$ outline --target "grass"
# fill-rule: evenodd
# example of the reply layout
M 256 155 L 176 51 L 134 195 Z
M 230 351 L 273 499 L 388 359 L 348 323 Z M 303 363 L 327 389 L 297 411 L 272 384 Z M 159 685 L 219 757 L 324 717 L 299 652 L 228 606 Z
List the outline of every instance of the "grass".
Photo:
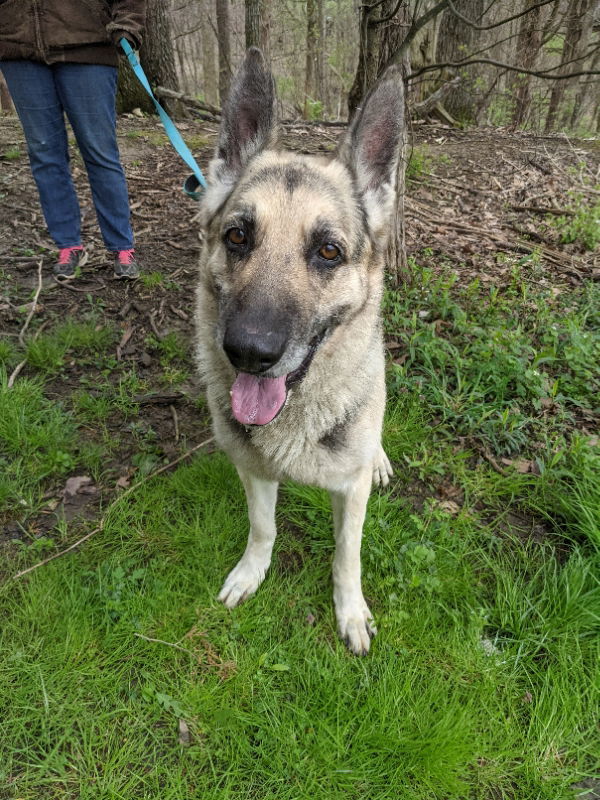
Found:
M 417 800 L 564 800 L 575 798 L 574 782 L 599 773 L 600 749 L 597 716 L 600 688 L 600 450 L 590 430 L 598 412 L 598 288 L 595 284 L 557 294 L 528 283 L 518 268 L 509 286 L 493 292 L 417 269 L 414 286 L 386 296 L 386 332 L 395 343 L 384 442 L 398 473 L 388 491 L 371 496 L 363 543 L 364 589 L 380 630 L 367 659 L 352 658 L 337 637 L 331 598 L 332 520 L 326 494 L 311 487 L 282 486 L 273 567 L 255 598 L 230 613 L 214 600 L 223 578 L 244 550 L 246 524 L 244 496 L 231 463 L 220 453 L 201 456 L 151 481 L 106 509 L 105 530 L 77 550 L 14 582 L 9 576 L 82 535 L 59 520 L 51 532 L 5 549 L 0 597 L 0 796 L 8 798 L 124 798 L 349 798 Z M 59 447 L 77 462 L 84 425 L 98 425 L 114 406 L 116 391 L 78 392 L 63 409 L 44 398 L 42 372 L 36 382 L 24 377 L 0 396 L 10 416 L 0 415 L 0 452 L 20 465 L 12 480 L 25 493 L 66 466 L 40 467 L 39 458 Z M 152 434 L 132 411 L 140 380 L 122 375 L 119 390 L 141 474 L 157 464 Z M 162 357 L 186 365 L 184 344 L 174 337 L 152 344 Z
M 571 208 L 572 216 L 558 216 L 554 222 L 559 232 L 561 243 L 578 243 L 584 250 L 594 251 L 600 242 L 600 201 L 593 204 L 587 204 L 581 196 L 574 196 Z

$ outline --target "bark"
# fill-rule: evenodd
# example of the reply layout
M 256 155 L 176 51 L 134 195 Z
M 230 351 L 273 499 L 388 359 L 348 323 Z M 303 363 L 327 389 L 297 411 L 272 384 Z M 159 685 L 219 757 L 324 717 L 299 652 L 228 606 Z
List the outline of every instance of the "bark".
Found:
M 0 112 L 9 113 L 14 113 L 14 108 L 10 94 L 8 88 L 4 79 L 0 73 Z
M 216 20 L 218 40 L 219 80 L 219 97 L 220 103 L 222 106 L 228 95 L 232 72 L 231 65 L 231 42 L 230 31 L 231 27 L 229 9 L 229 4 L 230 0 L 216 0 Z
M 440 22 L 436 60 L 441 63 L 459 61 L 481 45 L 481 32 L 477 31 L 453 13 L 450 8 L 443 12 Z M 461 121 L 472 122 L 476 120 L 477 111 L 475 79 L 467 67 L 462 75 L 463 80 L 446 98 L 445 105 L 451 116 Z M 466 18 L 480 24 L 480 20 L 485 10 L 484 0 L 455 0 L 453 4 L 457 11 Z
M 410 26 L 410 12 L 408 0 L 399 3 L 398 0 L 383 0 L 383 3 L 373 2 L 361 5 L 359 59 L 353 84 L 348 97 L 348 108 L 350 118 L 365 95 L 374 84 L 385 68 L 391 62 L 402 43 Z M 403 72 L 406 76 L 409 71 L 409 57 L 407 51 L 403 60 Z
M 201 36 L 202 58 L 202 71 L 203 77 L 201 85 L 202 94 L 209 103 L 214 104 L 218 102 L 218 87 L 216 41 L 210 18 L 212 4 L 207 0 L 202 0 L 202 19 Z
M 592 25 L 593 4 L 591 0 L 574 0 L 570 4 L 566 24 L 566 28 L 560 66 L 563 73 L 576 69 L 570 62 L 583 54 L 587 43 Z M 556 124 L 557 116 L 567 88 L 572 84 L 571 80 L 557 80 L 551 93 L 545 128 L 546 132 L 553 130 Z
M 598 100 L 598 84 L 594 82 L 592 78 L 586 78 L 584 77 L 580 83 L 575 99 L 570 121 L 570 128 L 574 130 L 588 109 L 593 114 L 593 107 L 589 106 Z M 592 71 L 597 70 L 600 66 L 600 42 L 599 45 L 593 54 L 589 67 Z M 592 92 L 590 91 L 592 87 L 595 94 L 591 98 Z
M 164 0 L 148 0 L 145 35 L 139 54 L 140 61 L 151 86 L 161 85 L 178 92 L 179 90 L 168 10 Z M 135 76 L 127 61 L 123 58 L 119 72 L 119 88 L 117 98 L 117 110 L 121 113 L 139 106 L 142 110 L 152 113 L 155 109 L 147 94 Z M 167 101 L 166 108 L 169 113 L 176 114 L 177 108 L 173 101 Z
M 531 10 L 521 18 L 517 40 L 516 63 L 530 70 L 535 69 L 537 58 L 540 52 L 542 39 L 541 23 L 541 7 L 532 8 L 538 0 L 524 0 L 523 10 Z M 513 110 L 512 121 L 514 127 L 519 127 L 525 123 L 530 106 L 531 94 L 530 89 L 532 76 L 521 74 L 513 82 L 513 90 L 515 94 L 515 102 Z
M 363 96 L 367 93 L 389 64 L 393 61 L 410 28 L 410 10 L 408 1 L 386 0 L 382 3 L 363 4 L 361 8 L 359 60 L 353 85 L 348 98 L 348 106 L 350 118 L 359 105 Z M 400 145 L 400 157 L 395 179 L 397 201 L 392 220 L 387 257 L 387 270 L 393 281 L 398 284 L 409 280 L 405 242 L 404 201 L 406 187 L 405 176 L 408 153 L 408 140 L 407 129 L 405 123 Z M 410 71 L 410 60 L 408 47 L 403 53 L 400 60 L 403 78 L 406 87 L 406 77 Z M 408 119 L 405 106 L 404 120 Z
M 246 49 L 253 46 L 259 47 L 262 51 L 266 61 L 270 64 L 270 35 L 271 13 L 270 0 L 245 0 L 245 39 Z
M 324 32 L 323 25 L 324 20 L 323 13 L 323 0 L 307 0 L 307 20 L 306 53 L 305 97 L 303 117 L 309 120 L 314 114 L 314 101 L 323 101 L 323 76 L 324 72 L 323 47 L 323 36 Z

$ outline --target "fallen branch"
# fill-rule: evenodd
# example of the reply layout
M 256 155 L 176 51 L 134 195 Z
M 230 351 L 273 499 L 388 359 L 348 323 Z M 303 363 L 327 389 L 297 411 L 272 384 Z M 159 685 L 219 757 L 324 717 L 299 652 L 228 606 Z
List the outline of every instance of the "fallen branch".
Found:
M 42 258 L 38 262 L 38 282 L 35 294 L 31 306 L 30 310 L 23 326 L 19 334 L 19 342 L 21 346 L 24 346 L 24 335 L 34 314 L 37 309 L 37 303 L 42 287 Z
M 457 76 L 445 83 L 438 89 L 428 96 L 424 101 L 417 103 L 410 108 L 413 115 L 420 116 L 424 116 L 430 113 L 437 104 L 442 102 L 450 91 L 453 88 L 461 82 L 461 76 Z
M 513 241 L 508 241 L 502 236 L 497 234 L 490 230 L 471 225 L 433 216 L 425 205 L 413 198 L 405 200 L 405 207 L 408 212 L 416 215 L 438 226 L 444 226 L 480 236 L 485 239 L 491 240 L 506 250 L 529 253 L 538 252 L 551 262 L 561 271 L 574 275 L 581 281 L 582 275 L 575 265 L 576 261 L 573 256 L 567 256 L 549 247 L 538 244 L 533 244 L 525 239 L 517 239 Z
M 38 262 L 38 283 L 34 297 L 27 317 L 18 337 L 19 344 L 23 347 L 25 346 L 24 335 L 34 314 L 38 308 L 37 303 L 42 286 L 42 258 Z M 7 388 L 12 388 L 17 377 L 28 361 L 26 358 L 15 367 L 8 380 Z M 35 340 L 45 326 L 41 326 L 34 336 Z
M 164 87 L 159 86 L 153 91 L 157 96 L 180 101 L 184 104 L 201 110 L 207 112 L 216 117 L 221 117 L 221 109 L 210 104 L 200 101 L 193 97 Z
M 146 476 L 136 483 L 127 489 L 112 502 L 101 519 L 99 525 L 93 530 L 63 550 L 12 576 L 14 580 L 18 579 L 55 559 L 60 557 L 73 550 L 92 537 L 103 530 L 106 521 L 109 514 L 122 500 L 151 479 L 168 470 L 190 456 L 195 452 L 214 441 L 214 436 L 209 438 L 190 449 L 173 461 Z
M 139 633 L 135 632 L 134 635 L 139 638 L 152 643 L 157 643 L 174 648 L 183 652 L 189 655 L 193 658 L 197 660 L 199 655 L 188 649 L 183 647 L 176 643 L 170 642 L 156 638 L 149 637 Z
M 575 212 L 568 210 L 549 207 L 533 206 L 529 206 L 511 205 L 510 208 L 516 211 L 523 211 L 542 214 L 551 214 L 561 216 L 573 216 Z

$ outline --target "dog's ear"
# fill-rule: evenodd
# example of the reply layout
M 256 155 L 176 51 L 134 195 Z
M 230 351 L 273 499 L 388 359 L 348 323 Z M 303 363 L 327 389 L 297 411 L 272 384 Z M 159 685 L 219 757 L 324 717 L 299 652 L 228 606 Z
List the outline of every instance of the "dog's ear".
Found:
M 340 144 L 337 157 L 346 163 L 355 176 L 365 207 L 375 226 L 387 220 L 392 209 L 396 182 L 396 173 L 405 123 L 404 92 L 401 68 L 394 66 L 388 69 L 366 97 L 356 113 L 344 138 Z
M 213 185 L 221 184 L 223 189 L 228 191 L 221 193 L 224 200 L 248 162 L 256 153 L 275 144 L 277 131 L 276 118 L 276 99 L 274 81 L 261 52 L 257 47 L 251 47 L 247 52 L 244 60 L 231 85 L 228 97 L 223 108 L 218 144 L 215 156 L 210 166 L 210 178 Z

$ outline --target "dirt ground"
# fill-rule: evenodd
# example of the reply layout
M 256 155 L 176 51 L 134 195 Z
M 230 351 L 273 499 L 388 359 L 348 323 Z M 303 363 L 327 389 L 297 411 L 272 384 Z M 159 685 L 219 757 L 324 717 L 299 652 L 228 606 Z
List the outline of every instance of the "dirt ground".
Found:
M 209 420 L 196 401 L 200 390 L 192 376 L 179 386 L 165 389 L 159 356 L 147 343 L 176 331 L 190 342 L 193 336 L 193 296 L 200 242 L 196 205 L 180 189 L 188 170 L 165 139 L 159 121 L 130 116 L 119 119 L 119 144 L 128 179 L 139 263 L 146 274 L 159 273 L 164 277 L 149 289 L 149 282 L 126 283 L 113 280 L 111 259 L 103 248 L 81 159 L 73 150 L 73 169 L 82 209 L 84 242 L 91 257 L 80 280 L 69 286 L 57 285 L 50 276 L 55 253 L 46 231 L 29 168 L 21 129 L 16 118 L 0 118 L 0 268 L 6 277 L 0 287 L 0 332 L 17 337 L 24 320 L 19 307 L 30 302 L 38 282 L 38 262 L 42 259 L 44 281 L 31 331 L 47 320 L 82 317 L 94 304 L 123 334 L 114 354 L 118 362 L 128 362 L 151 388 L 135 400 L 142 405 L 141 423 L 154 431 L 157 455 L 165 463 L 209 436 Z M 406 232 L 408 255 L 434 267 L 448 262 L 465 282 L 476 278 L 495 286 L 509 278 L 516 259 L 537 259 L 536 281 L 561 286 L 600 278 L 599 253 L 584 252 L 574 245 L 560 245 L 553 221 L 570 202 L 573 191 L 597 203 L 600 177 L 600 142 L 574 142 L 560 136 L 542 137 L 496 129 L 460 131 L 429 124 L 415 124 L 412 131 L 414 147 L 412 175 L 406 200 Z M 109 425 L 117 447 L 109 471 L 114 480 L 97 494 L 79 494 L 65 515 L 96 516 L 102 497 L 114 490 L 117 481 L 126 486 L 136 469 L 131 461 L 136 449 L 124 419 L 116 417 Z M 332 152 L 339 134 L 337 129 L 287 125 L 284 144 L 302 152 Z M 214 147 L 218 127 L 210 123 L 187 121 L 179 126 L 204 170 Z M 83 373 L 94 382 L 94 368 L 74 362 L 45 388 L 57 401 L 78 389 Z

